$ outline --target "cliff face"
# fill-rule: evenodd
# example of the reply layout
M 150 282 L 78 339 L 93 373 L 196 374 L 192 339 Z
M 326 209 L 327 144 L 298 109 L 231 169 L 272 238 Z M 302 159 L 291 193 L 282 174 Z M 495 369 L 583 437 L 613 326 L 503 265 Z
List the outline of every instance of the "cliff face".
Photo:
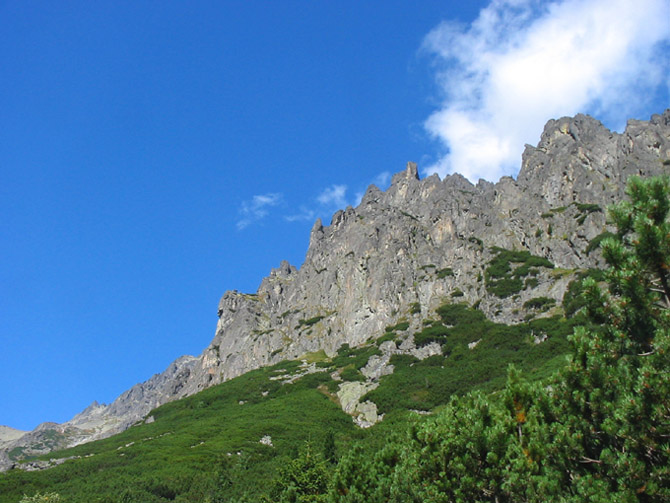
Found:
M 416 164 L 408 163 L 405 170 L 395 175 L 387 192 L 370 185 L 358 207 L 338 211 L 326 227 L 319 220 L 313 226 L 305 261 L 299 269 L 285 262 L 263 279 L 255 295 L 226 291 L 219 304 L 216 337 L 198 358 L 181 357 L 163 373 L 131 388 L 108 407 L 95 404 L 65 424 L 42 428 L 0 445 L 0 467 L 13 463 L 6 453 L 20 446 L 28 455 L 45 430 L 59 431 L 57 448 L 111 435 L 146 417 L 150 410 L 165 402 L 191 394 L 261 366 L 322 349 L 331 355 L 344 343 L 356 345 L 381 334 L 385 327 L 403 318 L 415 327 L 446 299 L 474 304 L 494 321 L 516 324 L 532 313 L 522 305 L 532 298 L 547 297 L 559 303 L 576 270 L 598 266 L 599 252 L 591 250 L 596 239 L 606 228 L 606 206 L 623 198 L 627 178 L 632 175 L 647 176 L 670 172 L 670 110 L 647 121 L 630 121 L 623 134 L 612 133 L 594 118 L 582 115 L 548 121 L 537 147 L 526 146 L 517 180 L 505 176 L 497 184 L 481 181 L 474 185 L 460 175 L 419 179 Z M 501 249 L 523 251 L 548 260 L 554 267 L 538 266 L 524 283 L 504 292 L 488 268 Z
M 505 176 L 497 184 L 481 181 L 475 186 L 458 174 L 441 180 L 435 175 L 420 181 L 415 163 L 393 177 L 391 186 L 385 193 L 371 185 L 358 207 L 337 211 L 328 227 L 317 221 L 312 230 L 305 262 L 299 269 L 284 262 L 263 281 L 255 295 L 226 291 L 219 305 L 219 320 L 214 340 L 199 358 L 182 392 L 187 395 L 255 368 L 320 349 L 332 354 L 343 342 L 354 346 L 377 334 L 402 316 L 418 320 L 446 298 L 458 296 L 460 301 L 479 304 L 479 309 L 496 322 L 519 323 L 527 313 L 520 307 L 528 300 L 542 296 L 560 301 L 574 270 L 598 265 L 598 252 L 590 253 L 589 244 L 606 229 L 606 206 L 624 197 L 626 179 L 632 175 L 648 176 L 669 171 L 662 161 L 670 159 L 670 110 L 647 121 L 630 121 L 623 135 L 611 132 L 595 119 L 584 115 L 548 121 L 537 147 L 526 146 L 517 180 Z M 556 268 L 539 270 L 536 286 L 530 286 L 511 296 L 501 298 L 486 280 L 486 267 L 496 254 L 492 247 L 526 251 L 551 261 Z

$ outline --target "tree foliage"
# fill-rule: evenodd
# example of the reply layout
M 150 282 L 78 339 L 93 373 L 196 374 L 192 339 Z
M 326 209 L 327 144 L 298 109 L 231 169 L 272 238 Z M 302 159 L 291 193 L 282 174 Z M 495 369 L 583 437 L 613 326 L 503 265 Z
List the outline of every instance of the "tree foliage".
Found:
M 556 436 L 556 443 L 561 442 L 566 456 L 573 464 L 567 473 L 577 494 L 598 494 L 624 500 L 670 500 L 670 380 L 668 376 L 668 348 L 670 329 L 668 277 L 668 262 L 670 258 L 670 226 L 668 222 L 670 185 L 666 178 L 656 178 L 645 181 L 634 177 L 627 186 L 630 200 L 611 209 L 610 214 L 617 228 L 616 236 L 602 241 L 602 252 L 610 268 L 606 275 L 608 287 L 602 288 L 592 279 L 585 280 L 586 310 L 592 324 L 576 329 L 573 339 L 574 349 L 571 362 L 562 374 L 555 401 L 559 417 L 564 418 Z
M 307 442 L 300 451 L 297 457 L 281 468 L 278 476 L 274 481 L 270 493 L 271 501 L 281 503 L 317 503 L 326 501 L 327 492 L 330 473 L 325 461 L 312 447 L 311 443 Z

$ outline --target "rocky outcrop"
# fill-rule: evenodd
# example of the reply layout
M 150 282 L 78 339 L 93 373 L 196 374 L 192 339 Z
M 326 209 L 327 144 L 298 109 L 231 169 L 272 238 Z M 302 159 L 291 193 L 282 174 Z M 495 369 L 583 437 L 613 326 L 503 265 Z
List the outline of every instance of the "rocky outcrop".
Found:
M 405 170 L 395 175 L 387 192 L 370 185 L 358 207 L 335 212 L 329 225 L 317 220 L 312 228 L 305 260 L 300 269 L 284 261 L 263 280 L 255 294 L 226 291 L 219 304 L 215 338 L 198 358 L 184 357 L 148 381 L 133 387 L 108 406 L 94 404 L 68 423 L 47 428 L 65 438 L 63 446 L 117 433 L 145 417 L 152 408 L 266 365 L 320 350 L 332 356 L 342 344 L 359 345 L 402 319 L 414 330 L 445 300 L 474 304 L 494 322 L 517 323 L 529 316 L 552 315 L 558 308 L 536 313 L 527 303 L 540 297 L 558 305 L 576 270 L 597 266 L 600 259 L 593 245 L 606 228 L 606 206 L 623 198 L 626 181 L 631 175 L 649 176 L 670 171 L 670 110 L 647 121 L 630 121 L 622 134 L 611 132 L 593 118 L 584 115 L 548 121 L 537 146 L 526 146 L 517 180 L 505 176 L 495 184 L 482 180 L 474 185 L 460 175 L 420 179 L 416 164 L 408 163 Z M 554 267 L 535 267 L 531 278 L 509 296 L 493 289 L 487 268 L 502 250 L 522 251 L 548 260 Z M 378 377 L 393 370 L 387 364 L 393 349 L 389 344 L 382 356 L 372 360 L 364 370 L 367 383 L 342 386 L 339 399 L 363 425 L 377 420 L 373 405 L 358 400 Z M 426 358 L 436 349 L 429 346 L 417 350 L 408 340 L 399 349 Z M 39 432 L 31 432 L 4 445 L 27 446 L 27 441 L 40 442 Z M 0 466 L 7 457 L 8 447 L 0 450 Z
M 379 421 L 379 417 L 376 404 L 369 401 L 360 401 L 361 397 L 370 391 L 377 388 L 378 383 L 374 382 L 346 382 L 341 384 L 337 393 L 337 397 L 344 412 L 353 416 L 355 423 L 361 427 L 365 428 L 373 425 Z
M 26 431 L 19 430 L 5 426 L 0 425 L 0 447 L 6 444 L 19 438 L 27 433 Z
M 492 321 L 519 323 L 529 312 L 520 307 L 533 298 L 546 297 L 559 304 L 575 270 L 598 265 L 599 255 L 588 246 L 606 229 L 606 206 L 622 198 L 628 176 L 658 174 L 669 170 L 663 161 L 670 158 L 670 110 L 661 115 L 654 115 L 650 121 L 630 121 L 623 134 L 612 133 L 596 120 L 585 115 L 548 121 L 537 147 L 526 146 L 518 179 L 506 177 L 494 184 L 482 180 L 475 185 L 458 174 L 439 179 L 436 175 L 420 180 L 416 164 L 408 163 L 406 169 L 393 177 L 390 188 L 384 193 L 374 186 L 369 187 L 358 207 L 337 211 L 327 227 L 318 219 L 312 229 L 306 259 L 299 269 L 285 262 L 263 280 L 256 294 L 225 293 L 218 307 L 219 320 L 213 342 L 201 355 L 183 392 L 188 395 L 252 369 L 321 349 L 332 355 L 343 342 L 354 346 L 380 333 L 402 316 L 411 321 L 425 316 L 445 299 L 454 298 L 477 305 Z M 486 268 L 497 252 L 494 247 L 510 250 L 523 250 L 549 260 L 556 268 L 540 268 L 532 285 L 512 296 L 500 298 L 487 287 Z

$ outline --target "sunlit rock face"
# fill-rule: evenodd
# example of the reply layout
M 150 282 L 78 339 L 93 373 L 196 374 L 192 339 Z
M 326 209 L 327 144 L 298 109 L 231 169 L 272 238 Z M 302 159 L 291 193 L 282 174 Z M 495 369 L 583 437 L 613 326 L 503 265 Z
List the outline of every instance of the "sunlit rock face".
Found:
M 662 162 L 670 158 L 670 110 L 647 121 L 630 121 L 623 134 L 612 133 L 596 120 L 585 115 L 548 121 L 537 147 L 526 146 L 518 178 L 505 177 L 494 184 L 482 180 L 475 185 L 456 173 L 441 180 L 435 175 L 421 180 L 413 162 L 393 177 L 390 188 L 384 193 L 374 186 L 369 187 L 358 207 L 338 211 L 326 227 L 319 219 L 313 226 L 305 261 L 299 269 L 285 262 L 266 277 L 255 294 L 226 292 L 219 305 L 219 320 L 213 341 L 199 359 L 183 391 L 187 395 L 255 368 L 321 349 L 332 355 L 342 343 L 357 345 L 376 335 L 402 316 L 416 323 L 444 300 L 452 298 L 478 306 L 491 320 L 507 323 L 519 323 L 527 313 L 519 307 L 531 298 L 546 297 L 560 302 L 575 269 L 597 266 L 600 259 L 598 252 L 589 250 L 589 243 L 606 229 L 606 206 L 623 198 L 626 181 L 633 174 L 646 176 L 667 172 L 670 167 Z M 555 269 L 541 268 L 532 284 L 512 297 L 500 298 L 486 289 L 485 268 L 495 254 L 491 247 L 525 251 L 553 262 Z

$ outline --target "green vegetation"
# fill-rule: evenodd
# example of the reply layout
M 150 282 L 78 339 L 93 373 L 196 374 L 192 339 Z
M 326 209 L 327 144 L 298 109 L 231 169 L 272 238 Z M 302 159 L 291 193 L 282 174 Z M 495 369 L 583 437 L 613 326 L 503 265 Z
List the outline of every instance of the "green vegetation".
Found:
M 267 489 L 267 482 L 295 456 L 295 449 L 309 439 L 320 441 L 324 435 L 324 428 L 333 430 L 337 441 L 346 443 L 362 435 L 323 387 L 333 381 L 327 371 L 306 375 L 290 385 L 275 377 L 295 374 L 300 370 L 301 362 L 283 362 L 272 367 L 256 370 L 187 398 L 166 404 L 153 411 L 154 423 L 135 426 L 117 436 L 54 453 L 50 457 L 82 456 L 42 472 L 13 471 L 0 475 L 0 502 L 18 502 L 22 495 L 55 491 L 68 503 L 99 501 L 103 502 L 134 501 L 150 502 L 223 500 L 237 501 L 244 497 L 256 497 Z M 270 435 L 274 448 L 258 442 L 266 435 Z M 349 358 L 347 364 L 356 364 L 356 358 Z
M 448 267 L 444 268 L 437 271 L 437 276 L 439 279 L 443 279 L 449 276 L 453 276 L 454 274 L 453 269 Z
M 375 344 L 379 347 L 382 343 L 389 341 L 395 341 L 398 337 L 396 333 L 394 332 L 386 332 L 383 336 L 375 340 Z
M 535 277 L 530 277 L 525 279 L 524 284 L 524 289 L 533 288 L 537 287 L 539 283 L 538 279 Z
M 464 304 L 446 304 L 438 308 L 439 321 L 425 320 L 424 329 L 414 334 L 415 343 L 419 348 L 435 342 L 441 345 L 443 353 L 421 361 L 409 355 L 395 355 L 390 359 L 396 370 L 393 374 L 382 377 L 378 388 L 368 393 L 364 398 L 376 403 L 380 412 L 384 413 L 405 409 L 429 410 L 440 404 L 446 403 L 452 394 L 464 393 L 473 389 L 495 389 L 503 386 L 507 364 L 515 363 L 531 372 L 547 373 L 563 361 L 560 356 L 568 351 L 567 337 L 574 325 L 557 317 L 514 326 L 508 326 L 488 321 L 483 313 Z M 533 344 L 531 336 L 534 332 L 545 334 L 549 337 L 542 345 Z M 474 348 L 469 349 L 468 344 L 481 340 Z
M 541 218 L 547 219 L 552 217 L 557 214 L 565 212 L 570 206 L 574 206 L 577 210 L 575 218 L 580 225 L 582 225 L 589 214 L 596 212 L 602 212 L 603 210 L 598 204 L 579 203 L 575 202 L 567 206 L 563 206 L 551 209 L 547 212 L 541 214 Z
M 299 359 L 305 361 L 308 363 L 318 363 L 328 361 L 329 359 L 324 350 L 320 350 L 308 353 L 303 356 Z
M 436 312 L 444 324 L 451 326 L 463 325 L 475 325 L 486 320 L 485 314 L 475 308 L 470 308 L 465 304 L 444 304 L 437 308 Z
M 350 365 L 346 367 L 341 371 L 340 376 L 344 381 L 354 382 L 355 381 L 364 381 L 365 379 L 364 375 L 357 369 Z
M 616 237 L 612 233 L 608 231 L 604 231 L 604 232 L 598 235 L 591 240 L 589 242 L 585 251 L 588 256 L 593 250 L 594 250 L 599 248 L 601 243 L 606 239 Z
M 453 395 L 460 395 L 476 389 L 490 391 L 504 387 L 507 366 L 512 363 L 525 370 L 530 375 L 538 377 L 547 375 L 564 364 L 564 355 L 569 351 L 567 338 L 575 324 L 556 317 L 513 326 L 509 326 L 488 321 L 482 312 L 461 304 L 443 305 L 439 310 L 441 321 L 437 321 L 413 335 L 417 346 L 424 346 L 432 342 L 440 343 L 443 353 L 421 361 L 410 355 L 393 355 L 390 362 L 394 367 L 394 373 L 381 378 L 379 387 L 363 396 L 363 400 L 370 400 L 377 404 L 379 412 L 386 413 L 408 409 L 429 410 L 448 402 Z M 547 340 L 541 344 L 534 344 L 531 334 L 547 334 Z M 467 345 L 477 341 L 481 341 L 471 349 Z
M 539 297 L 537 298 L 531 299 L 527 301 L 523 304 L 523 307 L 529 309 L 539 310 L 543 312 L 548 310 L 556 304 L 556 301 L 553 299 L 545 297 Z
M 280 482 L 269 484 L 274 478 L 289 477 L 286 471 L 298 453 L 298 448 L 309 440 L 330 445 L 325 451 L 332 460 L 337 447 L 365 437 L 366 432 L 356 427 L 349 416 L 342 411 L 332 395 L 338 384 L 329 374 L 338 368 L 344 381 L 362 380 L 360 370 L 372 355 L 381 354 L 375 344 L 352 348 L 345 344 L 332 360 L 322 351 L 306 354 L 304 360 L 316 363 L 324 371 L 306 375 L 289 384 L 288 378 L 301 373 L 302 361 L 285 361 L 273 366 L 253 371 L 187 398 L 166 404 L 152 411 L 154 423 L 137 425 L 116 436 L 47 455 L 55 458 L 78 457 L 51 469 L 40 472 L 13 471 L 0 475 L 0 501 L 17 503 L 25 493 L 27 502 L 115 502 L 138 501 L 143 502 L 258 501 L 268 490 L 284 494 Z M 272 447 L 259 442 L 265 436 L 271 437 Z M 47 499 L 54 491 L 61 495 L 61 499 Z
M 587 300 L 583 294 L 585 290 L 583 284 L 583 279 L 590 278 L 597 282 L 604 280 L 604 272 L 598 269 L 588 269 L 590 270 L 577 272 L 576 278 L 568 284 L 568 287 L 562 299 L 562 306 L 566 317 L 572 317 L 587 305 Z
M 370 357 L 374 355 L 381 355 L 381 352 L 376 345 L 368 345 L 357 348 L 351 348 L 348 344 L 344 344 L 338 349 L 338 354 L 332 361 L 333 368 L 342 368 L 347 366 L 351 366 L 356 369 L 359 370 L 366 365 Z
M 302 447 L 297 457 L 285 465 L 280 467 L 278 476 L 273 481 L 269 496 L 266 501 L 279 503 L 308 502 L 327 502 L 326 498 L 329 480 L 329 468 L 323 456 L 315 452 L 310 442 L 306 442 Z
M 581 204 L 576 202 L 572 203 L 577 209 L 579 213 L 575 217 L 579 225 L 582 225 L 585 221 L 589 214 L 596 212 L 602 212 L 603 210 L 599 205 L 595 204 Z
M 448 328 L 438 321 L 434 325 L 428 326 L 423 329 L 414 335 L 415 344 L 419 347 L 425 346 L 433 342 L 441 342 L 443 338 L 448 332 Z
M 532 255 L 526 250 L 518 251 L 506 250 L 498 247 L 494 247 L 490 250 L 497 255 L 490 262 L 485 271 L 485 283 L 488 292 L 502 298 L 508 297 L 521 291 L 524 286 L 523 277 L 538 275 L 538 267 L 553 268 L 554 266 L 550 261 L 545 258 Z
M 302 319 L 298 321 L 298 326 L 296 326 L 296 329 L 302 328 L 309 327 L 317 323 L 326 317 L 322 315 L 318 315 L 308 319 Z
M 395 325 L 386 327 L 385 332 L 390 333 L 390 332 L 403 331 L 407 330 L 409 327 L 409 322 L 405 320 L 401 321 Z
M 569 207 L 567 206 L 560 206 L 562 207 L 558 207 L 550 209 L 549 212 L 544 213 L 540 216 L 543 218 L 548 218 L 552 217 L 556 214 L 562 213 Z
M 580 213 L 602 212 L 602 208 L 597 204 L 580 203 L 574 202 L 576 203 L 573 203 Z

